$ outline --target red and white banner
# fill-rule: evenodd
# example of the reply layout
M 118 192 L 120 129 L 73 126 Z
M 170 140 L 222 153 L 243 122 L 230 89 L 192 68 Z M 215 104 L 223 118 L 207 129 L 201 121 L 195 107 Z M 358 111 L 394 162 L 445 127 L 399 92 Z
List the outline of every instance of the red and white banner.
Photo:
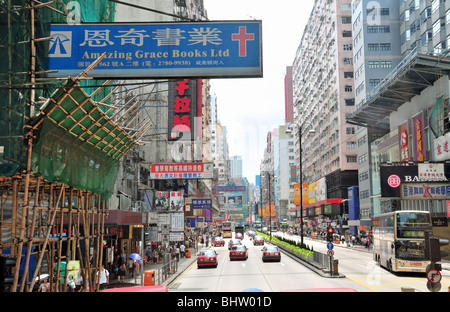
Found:
M 150 176 L 151 179 L 204 179 L 213 178 L 213 165 L 210 163 L 193 163 L 177 164 L 152 164 L 150 170 L 151 171 Z

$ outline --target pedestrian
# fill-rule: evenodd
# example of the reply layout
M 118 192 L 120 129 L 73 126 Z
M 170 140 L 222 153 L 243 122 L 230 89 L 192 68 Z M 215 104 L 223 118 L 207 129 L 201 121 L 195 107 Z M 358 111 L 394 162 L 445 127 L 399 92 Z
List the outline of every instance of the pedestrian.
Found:
M 162 247 L 160 247 L 159 252 L 159 261 L 160 263 L 164 263 L 164 251 Z
M 186 254 L 185 251 L 186 248 L 183 242 L 180 246 L 180 251 L 182 259 L 183 257 L 184 259 Z
M 124 281 L 126 274 L 127 269 L 125 263 L 125 262 L 122 261 L 122 262 L 119 268 L 118 269 L 118 282 L 126 282 Z
M 133 259 L 130 258 L 127 260 L 128 274 L 131 274 L 131 277 L 134 277 L 134 267 L 135 265 Z
M 158 258 L 158 252 L 156 248 L 155 248 L 152 253 L 153 263 L 156 264 L 157 264 Z
M 43 282 L 39 287 L 38 292 L 46 292 L 50 291 L 50 282 L 49 284 L 47 277 L 46 279 L 45 277 Z
M 75 288 L 76 288 L 75 282 L 72 275 L 69 275 L 68 280 L 68 286 L 67 291 L 70 292 L 75 292 Z
M 102 263 L 99 273 L 98 271 L 97 274 L 97 281 L 100 286 L 100 290 L 104 289 L 109 283 L 109 274 L 108 269 L 107 271 Z
M 175 248 L 175 256 L 177 260 L 177 262 L 179 261 L 180 257 L 180 248 L 178 247 L 178 243 Z
M 136 276 L 139 274 L 141 262 L 140 261 L 142 260 L 136 259 L 135 262 L 135 267 L 134 265 L 135 271 Z

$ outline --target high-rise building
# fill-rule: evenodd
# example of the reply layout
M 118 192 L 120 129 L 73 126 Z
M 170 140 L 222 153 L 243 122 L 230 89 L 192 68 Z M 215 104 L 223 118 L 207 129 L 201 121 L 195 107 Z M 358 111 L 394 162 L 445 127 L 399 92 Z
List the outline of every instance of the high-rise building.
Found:
M 316 0 L 299 45 L 293 65 L 294 118 L 295 122 L 294 133 L 296 147 L 295 156 L 298 164 L 301 146 L 303 167 L 298 169 L 303 175 L 303 182 L 311 185 L 309 194 L 314 194 L 314 199 L 310 196 L 310 204 L 303 206 L 305 216 L 309 219 L 325 219 L 338 220 L 341 225 L 342 218 L 346 215 L 345 206 L 340 203 L 347 197 L 347 188 L 352 185 L 357 185 L 357 168 L 356 127 L 346 123 L 345 115 L 353 112 L 355 103 L 354 92 L 353 46 L 352 31 L 352 9 L 350 0 Z M 301 129 L 301 143 L 299 139 L 299 125 Z
M 230 164 L 231 174 L 231 178 L 235 178 L 242 177 L 242 157 L 238 155 L 236 155 L 230 157 Z
M 369 0 L 352 0 L 353 41 L 353 60 L 355 71 L 354 77 L 355 83 L 355 101 L 357 108 L 388 74 L 401 62 L 400 35 L 399 1 L 381 0 L 376 2 Z M 357 145 L 358 159 L 359 212 L 349 214 L 359 216 L 356 220 L 349 219 L 350 233 L 357 235 L 357 227 L 371 225 L 371 217 L 373 213 L 373 199 L 370 195 L 372 191 L 372 179 L 370 142 L 382 136 L 383 132 L 378 129 L 358 126 L 356 140 L 352 140 L 348 143 Z

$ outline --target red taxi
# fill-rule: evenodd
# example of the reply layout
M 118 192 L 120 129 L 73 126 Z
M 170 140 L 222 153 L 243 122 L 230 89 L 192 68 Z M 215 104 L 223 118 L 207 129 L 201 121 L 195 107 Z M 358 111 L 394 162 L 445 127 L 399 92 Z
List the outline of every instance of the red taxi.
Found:
M 225 242 L 223 238 L 221 237 L 215 237 L 213 241 L 212 240 L 212 245 L 216 247 L 219 246 L 224 246 L 225 244 Z
M 235 239 L 243 239 L 243 234 L 241 233 L 236 233 L 235 235 Z
M 266 246 L 261 250 L 263 251 L 262 258 L 263 262 L 270 260 L 281 261 L 281 253 L 277 246 Z
M 244 245 L 236 245 L 232 247 L 231 246 L 230 255 L 229 253 L 230 259 L 230 260 L 234 260 L 239 259 L 247 260 L 248 256 L 247 247 Z
M 253 244 L 256 245 L 264 245 L 264 238 L 262 236 L 256 235 L 253 239 Z
M 242 245 L 242 243 L 240 239 L 231 239 L 228 244 L 228 249 L 231 250 L 232 246 L 237 245 Z
M 211 249 L 212 250 L 203 250 L 199 252 L 197 259 L 197 266 L 198 268 L 211 266 L 216 267 L 218 266 L 217 254 L 215 250 Z

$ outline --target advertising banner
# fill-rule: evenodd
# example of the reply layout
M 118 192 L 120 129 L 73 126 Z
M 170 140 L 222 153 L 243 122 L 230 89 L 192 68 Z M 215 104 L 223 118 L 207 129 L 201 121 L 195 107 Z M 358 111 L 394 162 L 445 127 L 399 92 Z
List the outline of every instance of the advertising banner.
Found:
M 157 211 L 167 211 L 169 208 L 169 192 L 167 191 L 156 191 L 155 202 L 155 207 Z
M 57 77 L 77 76 L 93 62 L 106 52 L 106 57 L 90 72 L 90 76 L 97 78 L 147 78 L 194 77 L 209 78 L 218 77 L 262 77 L 262 21 L 253 21 L 187 22 L 143 23 L 100 23 L 64 24 L 52 24 L 50 30 L 52 39 L 49 46 L 49 59 L 48 70 L 57 71 L 48 76 Z
M 447 183 L 405 183 L 400 187 L 401 193 L 401 199 L 410 199 L 417 200 L 424 199 L 431 200 L 429 199 L 450 200 L 450 185 Z
M 220 186 L 216 186 L 216 192 L 246 192 L 246 186 L 241 185 L 237 185 L 233 182 L 229 182 L 225 185 Z
M 183 212 L 183 203 L 184 205 L 183 198 L 183 191 L 170 191 L 170 202 L 169 211 L 172 212 Z
M 213 178 L 213 165 L 209 163 L 189 163 L 179 164 L 173 163 L 171 164 L 152 164 L 150 168 L 150 178 L 153 179 L 204 179 Z

